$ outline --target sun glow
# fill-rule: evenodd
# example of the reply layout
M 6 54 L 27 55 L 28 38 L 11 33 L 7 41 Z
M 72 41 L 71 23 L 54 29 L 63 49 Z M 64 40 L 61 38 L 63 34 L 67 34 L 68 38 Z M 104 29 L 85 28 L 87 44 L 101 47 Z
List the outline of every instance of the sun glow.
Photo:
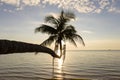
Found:
M 62 73 L 62 68 L 63 62 L 63 58 L 62 57 L 59 59 L 57 59 L 57 73 L 59 73 L 59 75 L 56 75 L 57 79 L 62 80 L 62 76 L 63 78 Z M 57 54 L 60 56 L 60 50 L 58 48 Z
M 58 65 L 59 70 L 62 66 L 63 62 L 63 58 L 61 56 L 61 58 L 57 60 L 58 64 Z M 57 54 L 60 56 L 60 51 L 59 49 Z
M 57 63 L 58 61 L 58 67 L 61 68 L 63 64 L 63 56 L 59 59 L 58 59 Z M 61 51 L 60 53 L 60 49 L 58 49 L 57 53 L 60 57 Z M 66 45 L 65 44 L 65 43 L 62 39 L 61 43 L 62 41 L 62 46 Z M 63 53 L 63 48 L 62 51 Z

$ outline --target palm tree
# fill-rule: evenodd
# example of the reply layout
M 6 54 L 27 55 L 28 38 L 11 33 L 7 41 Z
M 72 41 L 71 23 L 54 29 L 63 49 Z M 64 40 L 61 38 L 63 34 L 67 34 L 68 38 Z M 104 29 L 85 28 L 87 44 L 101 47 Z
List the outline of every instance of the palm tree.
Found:
M 71 41 L 69 42 L 73 43 L 76 47 L 77 45 L 75 41 L 77 40 L 81 41 L 82 44 L 85 45 L 83 40 L 81 36 L 77 34 L 76 30 L 75 30 L 74 26 L 70 25 L 68 25 L 68 21 L 69 22 L 72 20 L 70 19 L 75 19 L 75 15 L 73 13 L 69 12 L 64 12 L 63 9 L 58 17 L 56 17 L 52 15 L 47 16 L 45 17 L 45 21 L 46 23 L 50 23 L 52 25 L 43 24 L 39 27 L 35 29 L 35 32 L 39 32 L 46 33 L 49 35 L 49 38 L 44 41 L 41 45 L 45 46 L 47 45 L 51 45 L 54 41 L 55 43 L 55 49 L 54 49 L 55 51 L 58 50 L 59 47 L 60 53 L 60 58 L 63 54 L 64 55 L 63 62 L 65 58 L 66 47 L 65 43 L 64 46 L 62 42 Z
M 53 57 L 59 58 L 58 54 L 57 56 L 54 51 L 44 46 L 39 45 L 35 44 L 28 43 L 24 42 L 17 41 L 5 40 L 0 40 L 0 55 L 3 54 L 8 54 L 19 53 L 32 52 L 42 52 L 47 53 L 51 55 Z

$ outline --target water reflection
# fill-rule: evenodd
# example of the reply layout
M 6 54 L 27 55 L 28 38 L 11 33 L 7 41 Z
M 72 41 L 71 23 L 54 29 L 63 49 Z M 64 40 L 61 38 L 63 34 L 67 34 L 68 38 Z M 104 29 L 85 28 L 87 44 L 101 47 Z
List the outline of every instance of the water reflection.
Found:
M 53 60 L 53 79 L 62 80 L 63 80 L 64 75 L 63 68 L 63 57 L 64 59 L 63 55 L 60 59 L 54 59 Z M 56 48 L 55 51 L 57 54 L 58 55 L 60 56 L 61 54 L 60 48 L 59 50 L 58 47 L 58 46 L 54 48 Z M 62 51 L 63 53 L 65 49 L 63 49 Z M 62 41 L 62 43 L 63 43 L 63 42 Z M 55 60 L 55 63 L 54 61 Z
M 61 59 L 57 59 L 58 67 L 58 69 L 62 69 L 63 61 L 63 57 L 59 58 Z
M 59 80 L 63 80 L 65 76 L 63 69 L 63 59 L 61 58 L 62 59 L 58 59 L 54 60 L 56 61 L 54 66 L 53 67 L 53 73 L 52 71 L 53 75 L 53 79 Z

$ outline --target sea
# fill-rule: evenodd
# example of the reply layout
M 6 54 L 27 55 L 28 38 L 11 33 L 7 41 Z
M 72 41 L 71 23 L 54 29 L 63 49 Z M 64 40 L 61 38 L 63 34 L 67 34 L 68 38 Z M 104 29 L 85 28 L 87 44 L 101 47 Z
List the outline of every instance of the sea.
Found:
M 62 59 L 55 59 L 54 63 L 54 67 L 52 63 L 53 62 L 53 58 L 49 54 L 43 53 L 38 53 L 36 56 L 35 53 L 21 53 L 4 55 L 0 55 L 0 80 L 120 80 L 120 50 L 70 50 L 66 51 L 66 58 L 63 64 L 61 60 Z

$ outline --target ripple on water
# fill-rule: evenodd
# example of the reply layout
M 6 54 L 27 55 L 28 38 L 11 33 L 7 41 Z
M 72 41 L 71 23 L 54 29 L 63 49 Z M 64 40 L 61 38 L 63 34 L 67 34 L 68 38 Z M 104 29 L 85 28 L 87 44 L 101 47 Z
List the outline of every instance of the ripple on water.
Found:
M 57 79 L 68 79 L 72 78 L 83 79 L 103 80 L 120 80 L 120 64 L 117 62 L 120 62 L 120 58 L 119 60 L 120 54 L 116 53 L 116 54 L 108 55 L 110 53 L 104 54 L 102 51 L 102 54 L 100 54 L 101 52 L 99 54 L 95 52 L 87 52 L 87 53 L 83 51 L 83 53 L 77 54 L 74 55 L 74 53 L 78 53 L 73 51 L 67 57 L 65 62 L 63 66 L 59 67 L 58 66 L 56 62 L 53 70 L 52 62 L 52 58 L 44 56 L 38 55 L 39 56 L 27 55 L 23 55 L 25 56 L 19 55 L 20 58 L 15 58 L 15 59 L 13 58 L 19 56 L 17 55 L 11 56 L 13 55 L 0 56 L 0 80 L 34 80 Z M 113 59 L 111 59 L 107 57 L 111 57 Z M 66 61 L 69 60 L 71 61 Z M 79 53 L 79 51 L 77 52 Z M 95 56 L 92 56 L 93 55 Z M 79 58 L 80 57 L 82 58 Z M 7 60 L 4 60 L 5 59 Z M 40 60 L 41 59 L 43 60 Z M 95 60 L 96 59 L 98 60 Z M 102 59 L 104 60 L 101 60 Z

